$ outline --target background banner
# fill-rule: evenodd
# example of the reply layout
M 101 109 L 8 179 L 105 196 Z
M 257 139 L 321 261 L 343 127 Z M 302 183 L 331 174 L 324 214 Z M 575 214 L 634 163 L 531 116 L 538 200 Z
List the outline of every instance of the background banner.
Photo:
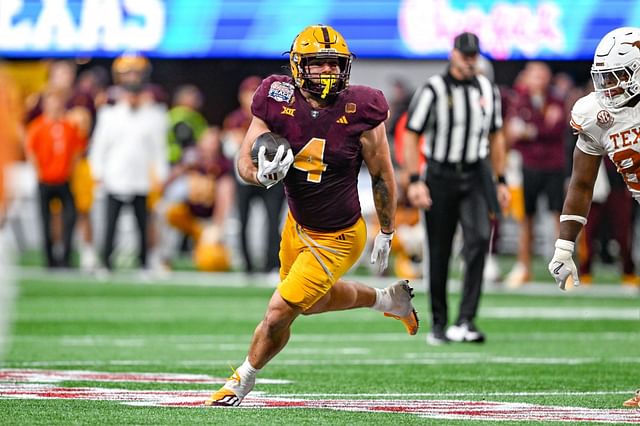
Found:
M 467 30 L 480 35 L 483 53 L 496 60 L 524 59 L 590 60 L 597 41 L 613 27 L 640 23 L 640 2 L 633 0 L 512 1 L 414 0 L 163 0 L 0 0 L 0 57 L 80 56 L 112 57 L 124 51 L 140 51 L 153 57 L 176 58 L 279 58 L 295 36 L 307 24 L 325 23 L 334 26 L 349 41 L 351 50 L 361 58 L 420 59 L 445 59 L 455 34 Z

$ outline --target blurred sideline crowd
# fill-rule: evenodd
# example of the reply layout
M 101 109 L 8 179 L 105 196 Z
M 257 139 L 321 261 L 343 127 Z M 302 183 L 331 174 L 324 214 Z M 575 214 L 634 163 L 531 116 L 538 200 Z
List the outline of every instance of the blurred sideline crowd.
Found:
M 234 158 L 251 119 L 251 99 L 263 76 L 248 76 L 238 87 L 238 107 L 219 124 L 210 124 L 202 114 L 203 94 L 194 84 L 184 84 L 171 93 L 151 79 L 151 63 L 143 56 L 123 55 L 114 60 L 110 70 L 95 66 L 79 72 L 75 62 L 63 60 L 45 61 L 21 69 L 0 64 L 0 101 L 9 113 L 2 116 L 3 142 L 23 173 L 12 172 L 12 185 L 0 184 L 7 189 L 6 201 L 0 207 L 0 226 L 9 226 L 25 207 L 19 200 L 26 195 L 36 199 L 44 264 L 49 268 L 76 268 L 103 273 L 128 266 L 160 275 L 180 266 L 178 259 L 188 257 L 194 268 L 205 271 L 277 272 L 280 223 L 286 210 L 282 183 L 268 190 L 245 184 L 235 175 Z M 536 223 L 541 211 L 539 200 L 544 199 L 558 226 L 576 138 L 568 124 L 572 105 L 592 89 L 576 85 L 569 74 L 553 72 L 544 62 L 527 62 L 511 86 L 501 87 L 505 133 L 509 146 L 507 178 L 513 201 L 500 220 L 494 220 L 493 242 L 484 277 L 514 289 L 532 280 L 532 259 L 535 253 Z M 605 155 L 600 169 L 587 224 L 580 237 L 578 254 L 581 282 L 590 284 L 595 260 L 619 263 L 622 284 L 639 286 L 633 258 L 633 226 L 637 208 L 614 166 Z M 399 80 L 387 95 L 391 111 L 387 126 L 400 188 L 390 274 L 409 279 L 423 276 L 423 235 L 418 213 L 405 198 L 409 177 L 401 172 L 406 113 L 414 89 Z M 500 271 L 494 255 L 506 252 L 497 242 L 507 223 L 517 226 L 518 241 L 512 252 L 518 256 L 510 271 Z M 377 225 L 366 172 L 360 174 L 361 204 L 373 239 Z M 119 241 L 122 212 L 133 212 L 135 252 L 124 255 Z M 37 184 L 30 195 L 17 190 L 30 175 Z M 259 229 L 250 229 L 259 213 Z M 486 64 L 478 72 L 492 73 Z

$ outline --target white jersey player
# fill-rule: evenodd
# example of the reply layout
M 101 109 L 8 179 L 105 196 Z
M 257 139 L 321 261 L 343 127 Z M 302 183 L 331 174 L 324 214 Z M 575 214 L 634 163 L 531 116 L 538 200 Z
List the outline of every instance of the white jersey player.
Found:
M 608 155 L 625 181 L 635 200 L 640 201 L 640 28 L 624 27 L 613 30 L 605 35 L 597 46 L 591 71 L 595 91 L 577 101 L 572 110 L 571 125 L 579 135 L 573 155 L 573 169 L 560 220 L 560 233 L 555 245 L 555 253 L 547 268 L 563 291 L 568 278 L 572 276 L 574 285 L 579 285 L 578 273 L 572 257 L 577 235 L 586 222 L 598 169 L 603 155 Z

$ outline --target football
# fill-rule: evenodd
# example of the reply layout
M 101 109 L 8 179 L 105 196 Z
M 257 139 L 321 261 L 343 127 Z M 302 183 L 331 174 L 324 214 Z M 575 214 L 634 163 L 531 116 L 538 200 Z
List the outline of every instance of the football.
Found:
M 284 137 L 272 132 L 266 132 L 257 137 L 252 146 L 251 151 L 251 157 L 254 165 L 258 166 L 258 154 L 260 147 L 265 146 L 265 158 L 271 162 L 274 158 L 279 146 L 283 145 L 285 154 L 286 156 L 286 151 L 290 148 L 290 144 Z

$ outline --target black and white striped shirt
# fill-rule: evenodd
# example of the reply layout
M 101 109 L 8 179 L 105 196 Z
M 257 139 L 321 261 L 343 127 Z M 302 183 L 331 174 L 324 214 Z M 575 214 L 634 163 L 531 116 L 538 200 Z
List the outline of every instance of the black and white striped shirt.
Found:
M 501 101 L 497 87 L 481 74 L 470 81 L 458 81 L 448 74 L 432 76 L 423 87 L 416 92 L 412 99 L 408 113 L 407 129 L 426 136 L 421 151 L 429 160 L 450 164 L 472 164 L 487 157 L 489 152 L 489 142 L 488 135 L 502 127 Z

